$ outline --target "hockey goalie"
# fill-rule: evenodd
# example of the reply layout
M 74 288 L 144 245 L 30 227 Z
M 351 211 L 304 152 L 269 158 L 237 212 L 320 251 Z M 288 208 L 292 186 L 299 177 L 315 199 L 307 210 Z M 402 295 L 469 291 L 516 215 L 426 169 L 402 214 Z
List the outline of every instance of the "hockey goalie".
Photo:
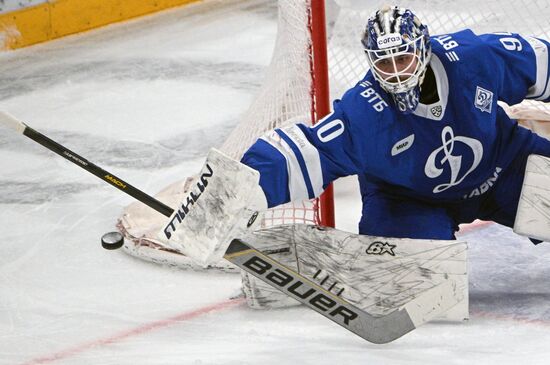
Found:
M 177 256 L 181 263 L 203 267 L 218 266 L 231 240 L 236 237 L 255 242 L 255 247 L 277 256 L 284 263 L 360 307 L 373 309 L 381 315 L 401 306 L 422 292 L 451 277 L 467 303 L 466 245 L 454 237 L 459 225 L 480 219 L 515 228 L 515 232 L 538 241 L 550 240 L 550 148 L 548 114 L 530 109 L 508 108 L 503 104 L 514 105 L 526 99 L 550 102 L 547 40 L 510 33 L 476 35 L 470 30 L 439 36 L 430 36 L 428 29 L 408 8 L 383 7 L 368 19 L 362 42 L 370 70 L 366 76 L 334 103 L 332 112 L 313 127 L 299 123 L 270 131 L 250 146 L 239 162 L 213 150 L 200 174 L 160 193 L 158 198 L 167 202 L 177 201 L 177 210 L 168 222 L 140 213 L 137 206 L 130 207 L 119 221 L 119 228 L 134 241 L 125 248 L 134 254 L 146 256 L 144 249 L 158 254 L 148 256 L 157 261 Z M 333 180 L 350 175 L 358 175 L 363 205 L 358 235 L 330 229 L 295 225 L 260 229 L 262 211 L 288 202 L 316 198 Z M 244 292 L 250 305 L 257 308 L 291 305 L 291 301 L 243 274 Z M 451 317 L 460 319 L 467 317 L 467 305 L 462 304 Z M 459 63 L 446 55 L 451 48 Z

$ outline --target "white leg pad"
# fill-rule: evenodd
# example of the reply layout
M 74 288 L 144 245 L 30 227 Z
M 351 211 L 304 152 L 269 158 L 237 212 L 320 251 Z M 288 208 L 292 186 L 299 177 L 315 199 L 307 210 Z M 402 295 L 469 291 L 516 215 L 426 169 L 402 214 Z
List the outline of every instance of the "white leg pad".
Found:
M 256 240 L 255 247 L 261 247 L 261 242 L 274 242 L 273 248 L 282 247 L 285 241 L 290 250 L 285 254 L 277 252 L 277 258 L 333 293 L 338 295 L 374 315 L 384 316 L 396 309 L 415 303 L 422 294 L 433 290 L 441 284 L 447 284 L 454 288 L 454 295 L 460 301 L 438 319 L 460 321 L 469 318 L 467 259 L 467 246 L 465 242 L 432 240 L 400 239 L 359 235 L 337 230 L 307 225 L 287 225 L 255 232 L 247 238 L 251 242 Z M 254 308 L 269 308 L 296 305 L 295 301 L 286 299 L 283 294 L 256 282 L 255 279 L 244 273 L 243 285 L 248 304 Z M 254 296 L 248 297 L 252 291 Z M 429 306 L 430 302 L 422 305 Z
M 514 228 L 514 232 L 523 236 L 540 240 L 550 242 L 550 158 L 537 155 L 529 155 L 522 190 L 515 221 Z

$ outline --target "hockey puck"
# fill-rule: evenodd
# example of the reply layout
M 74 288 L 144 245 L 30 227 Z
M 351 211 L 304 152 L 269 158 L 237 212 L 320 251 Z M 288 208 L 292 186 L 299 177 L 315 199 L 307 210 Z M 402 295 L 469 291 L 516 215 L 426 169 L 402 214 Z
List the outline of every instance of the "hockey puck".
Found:
M 118 249 L 122 247 L 124 243 L 124 239 L 123 235 L 119 232 L 115 231 L 114 232 L 110 232 L 103 235 L 101 239 L 101 243 L 103 248 L 109 250 L 114 250 Z

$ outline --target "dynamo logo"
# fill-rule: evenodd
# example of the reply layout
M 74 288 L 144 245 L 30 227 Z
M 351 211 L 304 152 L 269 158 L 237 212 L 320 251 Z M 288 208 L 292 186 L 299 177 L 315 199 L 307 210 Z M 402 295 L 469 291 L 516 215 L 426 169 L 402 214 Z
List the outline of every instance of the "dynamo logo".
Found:
M 477 168 L 480 163 L 483 156 L 483 145 L 477 140 L 472 138 L 460 136 L 455 137 L 453 129 L 447 125 L 443 130 L 441 135 L 443 146 L 432 152 L 428 158 L 425 167 L 425 174 L 430 178 L 437 178 L 443 173 L 444 169 L 436 167 L 436 161 L 450 170 L 450 180 L 448 183 L 440 184 L 433 189 L 433 193 L 440 193 L 454 186 L 458 185 L 472 172 Z M 466 172 L 460 175 L 462 167 L 462 156 L 452 155 L 456 143 L 460 143 L 469 147 L 472 151 L 474 157 L 472 164 Z

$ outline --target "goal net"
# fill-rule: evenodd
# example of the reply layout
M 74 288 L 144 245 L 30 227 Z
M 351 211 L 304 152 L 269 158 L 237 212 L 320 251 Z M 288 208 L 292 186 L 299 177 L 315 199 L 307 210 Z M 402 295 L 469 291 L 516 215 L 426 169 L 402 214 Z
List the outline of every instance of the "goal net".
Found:
M 278 31 L 271 62 L 262 87 L 238 126 L 234 129 L 220 149 L 234 159 L 238 159 L 254 141 L 268 131 L 298 122 L 311 124 L 324 115 L 319 110 L 325 96 L 315 95 L 327 79 L 327 73 L 315 64 L 324 56 L 313 51 L 325 50 L 328 55 L 328 82 L 330 86 L 330 100 L 337 98 L 364 76 L 368 68 L 360 41 L 368 15 L 388 2 L 372 0 L 278 0 Z M 477 33 L 508 31 L 550 39 L 550 25 L 545 14 L 550 14 L 550 3 L 546 0 L 521 1 L 499 0 L 474 1 L 470 0 L 410 0 L 406 1 L 395 1 L 396 5 L 411 8 L 429 28 L 432 35 L 448 33 L 469 27 Z M 157 236 L 165 219 L 136 202 L 125 210 L 118 223 L 118 227 L 126 236 L 127 242 L 124 248 L 129 253 L 147 260 L 181 266 L 193 265 L 186 258 L 164 246 Z M 322 215 L 332 213 L 321 210 L 318 200 L 290 203 L 266 212 L 262 226 L 293 223 L 320 223 Z M 541 121 L 550 119 L 548 107 L 541 103 L 528 102 L 508 109 L 513 117 L 529 119 L 527 126 L 538 126 L 539 131 L 549 127 Z M 176 182 L 159 193 L 156 197 L 170 206 L 175 206 L 184 198 L 186 186 L 190 186 L 192 177 L 184 181 Z M 313 27 L 316 21 L 326 25 L 328 46 L 318 34 L 323 31 Z M 312 6 L 325 4 L 326 22 L 318 17 L 323 16 L 323 11 L 312 11 Z

